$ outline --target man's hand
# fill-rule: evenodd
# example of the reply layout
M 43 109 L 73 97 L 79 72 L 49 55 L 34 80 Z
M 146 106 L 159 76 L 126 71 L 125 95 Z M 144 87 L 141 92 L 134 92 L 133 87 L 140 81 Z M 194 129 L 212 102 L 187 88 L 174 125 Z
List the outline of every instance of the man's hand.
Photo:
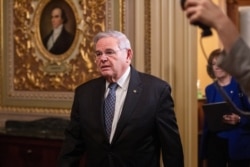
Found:
M 196 22 L 200 22 L 210 27 L 217 29 L 218 26 L 220 22 L 220 18 L 224 18 L 225 16 L 225 15 L 221 9 L 210 0 L 186 0 L 184 7 L 186 14 L 186 15 L 190 22 L 192 24 Z
M 226 52 L 227 53 L 229 53 L 232 47 L 237 40 L 240 36 L 238 31 L 235 26 L 226 14 L 221 10 L 219 6 L 218 6 L 210 0 L 186 0 L 185 4 L 184 5 L 184 10 L 188 19 L 191 24 L 196 24 L 194 23 L 199 22 L 207 26 L 215 29 L 223 45 Z

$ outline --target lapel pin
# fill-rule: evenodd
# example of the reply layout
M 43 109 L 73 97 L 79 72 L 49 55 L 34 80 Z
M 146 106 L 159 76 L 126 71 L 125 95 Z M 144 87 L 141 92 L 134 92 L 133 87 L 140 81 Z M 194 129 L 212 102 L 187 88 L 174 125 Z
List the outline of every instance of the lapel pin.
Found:
M 137 93 L 137 90 L 133 90 L 134 93 Z

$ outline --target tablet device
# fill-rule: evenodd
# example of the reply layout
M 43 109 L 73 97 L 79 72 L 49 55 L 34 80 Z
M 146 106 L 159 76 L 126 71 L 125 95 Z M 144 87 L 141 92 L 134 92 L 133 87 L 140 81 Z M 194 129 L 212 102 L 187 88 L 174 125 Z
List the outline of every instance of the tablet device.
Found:
M 223 115 L 230 114 L 234 113 L 233 112 L 233 108 L 228 105 L 228 103 L 224 102 L 220 102 L 216 103 L 212 103 L 204 104 L 203 107 L 205 121 L 207 122 L 208 128 L 211 131 L 215 132 L 227 130 L 231 129 L 236 126 L 235 125 L 227 124 L 223 122 Z

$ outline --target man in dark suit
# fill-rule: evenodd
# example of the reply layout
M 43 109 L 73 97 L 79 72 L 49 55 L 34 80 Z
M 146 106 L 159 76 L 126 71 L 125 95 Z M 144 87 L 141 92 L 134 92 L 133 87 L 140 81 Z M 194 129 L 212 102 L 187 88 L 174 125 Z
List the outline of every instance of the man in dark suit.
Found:
M 163 161 L 165 167 L 184 167 L 182 146 L 174 110 L 174 103 L 171 94 L 171 89 L 168 83 L 151 75 L 139 72 L 131 66 L 131 62 L 133 54 L 129 41 L 123 33 L 115 31 L 99 32 L 94 39 L 96 59 L 96 63 L 102 77 L 94 79 L 83 84 L 76 88 L 74 100 L 71 113 L 71 118 L 69 126 L 65 129 L 65 140 L 59 158 L 59 167 L 74 167 L 79 166 L 80 158 L 85 154 L 85 162 L 87 167 L 160 167 L 160 158 L 161 152 Z M 115 107 L 114 108 L 114 114 L 112 122 L 111 133 L 109 134 L 107 129 L 108 127 L 106 117 L 106 104 L 111 88 L 107 87 L 112 83 L 117 83 Z
M 62 8 L 57 7 L 53 9 L 51 15 L 51 21 L 53 28 L 53 30 L 43 39 L 43 43 L 47 50 L 53 54 L 60 55 L 58 54 L 62 54 L 67 51 L 70 47 L 73 41 L 74 36 L 69 32 L 65 29 L 64 24 L 66 24 L 67 20 L 67 18 L 65 12 Z

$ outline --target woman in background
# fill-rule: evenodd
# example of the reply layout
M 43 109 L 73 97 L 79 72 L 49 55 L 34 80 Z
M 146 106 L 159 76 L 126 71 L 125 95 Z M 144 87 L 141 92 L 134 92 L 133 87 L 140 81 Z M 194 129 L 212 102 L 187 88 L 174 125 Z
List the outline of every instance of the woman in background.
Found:
M 184 6 L 185 13 L 191 24 L 199 22 L 210 27 L 214 29 L 223 45 L 226 53 L 225 55 L 220 57 L 218 61 L 219 66 L 232 75 L 239 83 L 244 91 L 250 99 L 250 67 L 249 69 L 250 63 L 250 49 L 246 42 L 241 38 L 240 34 L 235 25 L 232 21 L 225 13 L 222 9 L 211 0 L 186 0 Z
M 250 163 L 250 119 L 245 118 L 233 113 L 233 114 L 223 116 L 223 122 L 233 125 L 233 129 L 217 132 L 213 132 L 208 129 L 205 120 L 202 139 L 201 154 L 201 158 L 207 160 L 207 167 L 249 167 Z M 208 59 L 207 71 L 209 76 L 215 81 L 206 87 L 205 91 L 207 103 L 212 103 L 225 101 L 219 90 L 217 89 L 216 82 L 221 86 L 237 107 L 241 109 L 246 111 L 250 111 L 250 105 L 246 96 L 242 92 L 239 85 L 233 77 L 228 73 L 223 70 L 217 66 L 217 60 L 224 52 L 219 49 L 213 51 L 210 55 Z

